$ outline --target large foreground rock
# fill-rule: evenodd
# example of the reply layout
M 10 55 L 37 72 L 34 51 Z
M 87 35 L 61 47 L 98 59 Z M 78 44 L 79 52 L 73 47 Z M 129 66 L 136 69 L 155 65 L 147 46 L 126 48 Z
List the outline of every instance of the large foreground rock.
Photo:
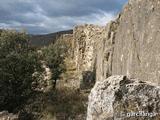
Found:
M 132 79 L 128 79 L 127 77 L 123 76 L 112 76 L 107 79 L 103 81 L 97 82 L 91 92 L 89 99 L 88 107 L 87 120 L 160 120 L 160 86 L 157 86 L 148 82 L 143 82 L 138 80 Z

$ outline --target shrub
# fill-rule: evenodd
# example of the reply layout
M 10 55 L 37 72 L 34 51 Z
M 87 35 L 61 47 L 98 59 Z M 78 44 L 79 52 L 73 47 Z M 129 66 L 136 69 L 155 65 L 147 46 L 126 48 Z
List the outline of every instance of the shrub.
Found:
M 46 63 L 46 64 L 50 69 L 52 73 L 52 78 L 51 78 L 54 82 L 54 88 L 56 84 L 56 82 L 60 77 L 60 76 L 64 71 L 65 73 L 66 68 L 65 63 L 64 61 L 66 56 L 67 56 L 69 47 L 66 41 L 62 39 L 59 40 L 57 40 L 56 43 L 49 45 L 49 46 L 42 49 L 43 53 L 42 51 L 44 59 L 44 60 Z
M 3 31 L 0 35 L 0 110 L 6 109 L 10 111 L 14 110 L 14 109 L 22 104 L 29 96 L 32 91 L 32 82 L 39 78 L 32 75 L 36 72 L 40 72 L 42 71 L 40 62 L 39 61 L 36 51 L 33 51 L 29 45 L 29 41 L 26 34 L 24 33 L 20 33 L 13 31 Z

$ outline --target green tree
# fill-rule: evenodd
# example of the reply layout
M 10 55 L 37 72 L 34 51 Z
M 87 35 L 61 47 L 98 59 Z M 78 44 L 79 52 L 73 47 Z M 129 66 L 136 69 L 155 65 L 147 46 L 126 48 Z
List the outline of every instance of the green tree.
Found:
M 10 111 L 21 105 L 24 101 L 28 98 L 32 91 L 32 82 L 37 80 L 38 78 L 39 80 L 39 76 L 36 76 L 32 75 L 36 72 L 42 72 L 41 64 L 39 60 L 37 52 L 32 49 L 29 45 L 29 41 L 27 35 L 24 33 L 20 33 L 13 31 L 2 31 L 0 35 L 0 110 L 6 109 Z
M 66 40 L 61 39 L 57 40 L 54 44 L 49 45 L 49 46 L 42 49 L 43 56 L 47 66 L 49 67 L 52 73 L 52 78 L 51 78 L 53 81 L 53 86 L 55 89 L 56 83 L 56 82 L 60 77 L 61 74 L 66 71 L 65 61 L 64 61 L 66 56 L 68 55 L 69 44 L 66 43 L 68 42 L 64 41 Z

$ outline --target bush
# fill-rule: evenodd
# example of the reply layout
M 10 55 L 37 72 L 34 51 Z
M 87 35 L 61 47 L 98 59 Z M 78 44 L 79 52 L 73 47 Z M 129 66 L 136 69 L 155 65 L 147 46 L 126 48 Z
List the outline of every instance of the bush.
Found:
M 29 42 L 26 34 L 24 33 L 18 33 L 14 31 L 3 31 L 0 35 L 0 110 L 8 109 L 6 110 L 12 111 L 23 103 L 29 96 L 32 91 L 32 82 L 39 78 L 32 75 L 36 72 L 40 72 L 42 71 L 41 64 L 38 57 L 37 53 L 29 46 Z
M 66 41 L 62 39 L 58 40 L 57 40 L 55 44 L 52 44 L 47 47 L 43 48 L 42 51 L 44 59 L 44 60 L 46 63 L 46 64 L 50 69 L 52 73 L 52 78 L 51 78 L 54 82 L 54 88 L 56 84 L 56 82 L 60 77 L 60 76 L 64 71 L 65 73 L 66 68 L 65 63 L 64 61 L 66 56 L 67 56 L 69 47 Z

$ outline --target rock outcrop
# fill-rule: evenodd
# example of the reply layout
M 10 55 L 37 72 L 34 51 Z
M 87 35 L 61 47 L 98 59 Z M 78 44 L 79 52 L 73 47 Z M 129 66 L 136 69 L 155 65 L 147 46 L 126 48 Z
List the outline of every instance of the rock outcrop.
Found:
M 160 86 L 157 86 L 148 82 L 144 82 L 134 79 L 129 79 L 125 76 L 120 76 L 116 75 L 118 76 L 112 76 L 107 79 L 106 80 L 97 82 L 92 90 L 90 95 L 89 98 L 89 103 L 88 107 L 87 120 L 159 120 L 160 118 Z
M 118 28 L 118 21 L 113 21 L 109 22 L 103 30 L 102 34 L 101 35 L 100 39 L 97 39 L 96 42 L 96 54 L 95 52 L 96 56 L 96 62 L 95 60 L 96 68 L 96 80 L 103 80 L 108 77 L 111 76 L 112 72 L 112 65 L 113 53 L 115 41 L 114 42 L 117 26 Z
M 11 113 L 8 113 L 7 111 L 4 111 L 0 112 L 0 120 L 19 120 L 18 117 L 18 115 L 15 115 Z
M 96 56 L 96 44 L 102 37 L 102 33 L 104 28 L 94 25 L 81 25 L 83 26 L 78 26 L 74 28 L 73 32 L 74 38 L 74 53 L 76 64 L 76 66 L 78 73 L 80 83 L 80 87 L 83 88 L 90 86 L 95 80 L 96 71 L 96 62 L 95 62 L 97 57 Z
M 79 74 L 78 73 L 81 88 L 85 88 L 85 86 L 89 86 L 96 80 L 102 80 L 108 77 L 112 74 L 112 69 L 113 53 L 115 41 L 115 36 L 118 25 L 119 20 L 118 22 L 119 16 L 116 21 L 112 21 L 106 25 L 107 26 L 102 27 L 95 25 L 88 25 L 76 26 L 73 31 L 74 41 L 73 45 L 74 51 L 74 56 L 76 64 L 76 67 Z
M 159 42 L 160 34 L 160 23 L 159 25 L 160 17 L 160 0 L 129 0 L 128 4 L 124 8 L 123 10 L 114 21 L 108 23 L 105 27 L 101 27 L 90 25 L 79 26 L 74 29 L 74 35 L 76 46 L 76 54 L 77 68 L 80 72 L 79 73 L 81 74 L 86 71 L 91 71 L 95 70 L 96 74 L 96 81 L 102 80 L 112 75 L 119 75 L 123 74 L 131 78 L 139 78 L 145 81 L 152 81 L 158 84 L 160 83 L 160 40 Z M 83 79 L 83 75 L 81 75 L 81 79 Z
M 129 0 L 128 4 L 124 8 L 115 20 L 107 24 L 105 28 L 103 28 L 100 39 L 96 39 L 95 53 L 96 75 L 96 79 L 97 83 L 92 90 L 89 99 L 88 112 L 87 116 L 87 120 L 136 120 L 160 120 L 160 85 L 160 65 L 160 4 L 160 0 Z M 121 76 L 117 75 L 124 75 L 127 77 Z M 136 78 L 140 79 L 141 81 L 137 80 Z
M 112 67 L 112 75 L 119 74 L 127 75 L 128 77 L 133 78 L 138 78 L 142 80 L 156 82 L 154 83 L 160 84 L 160 30 L 160 0 L 129 0 L 128 4 L 125 6 L 118 20 L 119 24 L 117 28 L 114 41 L 115 41 L 113 56 Z

